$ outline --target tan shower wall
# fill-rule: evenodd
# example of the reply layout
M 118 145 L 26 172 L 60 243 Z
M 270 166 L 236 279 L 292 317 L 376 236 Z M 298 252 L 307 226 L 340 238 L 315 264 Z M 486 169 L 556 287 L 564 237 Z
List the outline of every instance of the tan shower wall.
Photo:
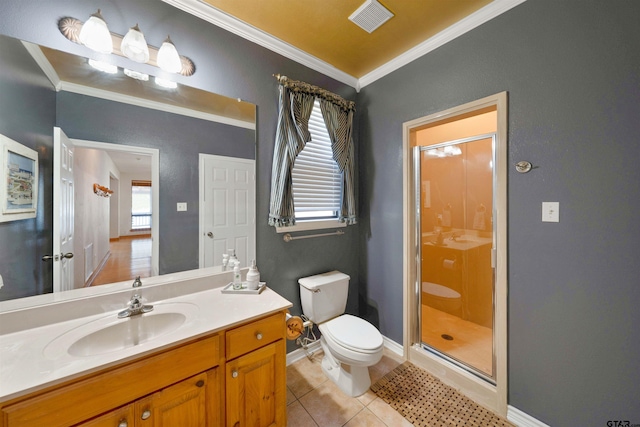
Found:
M 425 239 L 422 243 L 422 281 L 439 284 L 460 293 L 462 298 L 462 313 L 448 313 L 473 323 L 491 329 L 493 322 L 491 252 L 491 242 L 466 250 L 459 250 L 449 245 L 437 246 L 425 244 L 426 241 L 432 241 L 438 215 L 443 213 L 445 206 L 450 206 L 451 227 L 439 227 L 447 236 L 454 232 L 475 235 L 485 238 L 491 238 L 492 211 L 493 201 L 492 138 L 488 138 L 457 146 L 462 149 L 462 155 L 439 158 L 421 156 L 421 231 Z M 452 120 L 446 120 L 416 131 L 412 139 L 415 146 L 427 146 L 497 132 L 497 115 L 495 111 L 485 111 L 484 113 Z M 473 222 L 477 209 L 483 206 L 486 210 L 486 228 L 480 231 L 474 227 Z M 447 259 L 455 260 L 454 268 L 442 269 L 443 261 Z
M 497 111 L 490 111 L 481 114 L 448 122 L 442 122 L 420 130 L 416 132 L 412 142 L 418 146 L 426 146 L 473 136 L 497 132 Z

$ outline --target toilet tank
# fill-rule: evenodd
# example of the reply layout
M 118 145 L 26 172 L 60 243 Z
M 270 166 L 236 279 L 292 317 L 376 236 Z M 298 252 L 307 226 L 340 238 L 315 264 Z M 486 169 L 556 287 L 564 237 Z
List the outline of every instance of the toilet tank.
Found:
M 348 294 L 349 276 L 338 271 L 333 271 L 299 279 L 301 302 L 303 313 L 314 323 L 318 324 L 338 316 L 345 312 Z

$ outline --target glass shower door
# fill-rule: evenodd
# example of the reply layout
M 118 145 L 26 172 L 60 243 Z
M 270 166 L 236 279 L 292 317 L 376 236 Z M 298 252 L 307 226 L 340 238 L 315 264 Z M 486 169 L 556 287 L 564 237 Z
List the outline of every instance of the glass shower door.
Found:
M 427 146 L 415 147 L 416 191 L 420 255 L 417 270 L 420 308 L 419 334 L 423 349 L 436 354 L 491 382 L 495 379 L 494 335 L 494 269 L 492 259 L 495 236 L 493 224 L 494 164 L 494 134 L 490 134 Z

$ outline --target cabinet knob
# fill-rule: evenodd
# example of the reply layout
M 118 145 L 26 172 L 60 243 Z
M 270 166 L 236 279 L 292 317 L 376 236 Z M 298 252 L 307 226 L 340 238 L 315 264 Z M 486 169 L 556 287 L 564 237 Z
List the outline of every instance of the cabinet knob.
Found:
M 239 371 L 235 370 L 231 372 L 233 373 L 231 374 L 233 378 L 237 378 L 238 376 L 238 372 Z
M 261 340 L 263 337 L 263 336 L 259 331 L 255 336 L 257 340 Z
M 205 383 L 203 380 L 199 380 L 196 384 L 197 387 L 203 387 Z
M 151 417 L 151 411 L 149 410 L 145 410 L 142 414 L 141 416 L 142 420 L 146 420 Z
M 128 427 L 128 423 L 127 420 L 121 420 L 118 425 L 117 427 Z

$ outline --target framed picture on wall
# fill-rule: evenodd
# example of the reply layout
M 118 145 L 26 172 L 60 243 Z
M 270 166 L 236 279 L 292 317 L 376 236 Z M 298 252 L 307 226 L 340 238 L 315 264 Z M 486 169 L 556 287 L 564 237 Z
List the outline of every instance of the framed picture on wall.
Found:
M 2 170 L 3 183 L 0 187 L 0 222 L 35 218 L 37 211 L 38 189 L 38 153 L 31 149 L 5 136 L 0 134 L 0 163 Z

